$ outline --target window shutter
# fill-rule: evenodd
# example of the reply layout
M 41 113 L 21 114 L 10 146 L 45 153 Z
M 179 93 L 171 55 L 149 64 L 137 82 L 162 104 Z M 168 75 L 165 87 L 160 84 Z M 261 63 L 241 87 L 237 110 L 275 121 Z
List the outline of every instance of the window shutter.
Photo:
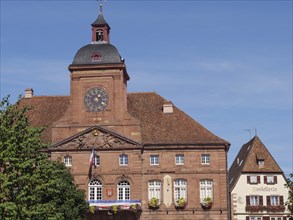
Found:
M 283 220 L 287 220 L 287 217 L 285 216 L 283 216 Z
M 264 216 L 266 217 L 263 217 L 263 220 L 270 220 L 268 216 Z
M 247 183 L 250 184 L 250 176 L 247 176 Z
M 266 196 L 267 207 L 268 206 L 270 206 L 270 196 Z
M 259 205 L 261 205 L 262 207 L 263 203 L 263 196 L 259 196 Z
M 279 197 L 280 201 L 280 205 L 284 205 L 284 201 L 283 196 L 281 196 Z
M 277 184 L 277 176 L 274 176 L 274 184 Z
M 260 176 L 257 176 L 257 182 L 259 185 L 260 181 Z
M 246 205 L 250 205 L 250 196 L 246 196 Z
M 267 176 L 264 176 L 264 184 L 267 184 Z
M 249 216 L 246 216 L 246 220 L 249 220 Z

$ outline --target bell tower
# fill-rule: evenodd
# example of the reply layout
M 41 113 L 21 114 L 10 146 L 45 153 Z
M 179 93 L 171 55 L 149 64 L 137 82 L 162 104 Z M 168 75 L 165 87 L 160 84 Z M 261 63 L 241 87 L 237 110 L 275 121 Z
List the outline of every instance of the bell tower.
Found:
M 103 16 L 102 9 L 102 3 L 100 3 L 100 12 L 98 18 L 91 24 L 92 26 L 92 42 L 98 42 L 105 41 L 109 43 L 110 43 L 110 37 L 109 35 L 110 31 L 110 27 L 108 23 L 105 20 Z
M 92 42 L 89 44 L 80 48 L 75 55 L 72 63 L 68 68 L 70 72 L 70 105 L 66 115 L 59 122 L 65 123 L 69 127 L 69 136 L 88 127 L 96 125 L 108 127 L 117 132 L 137 141 L 140 141 L 140 127 L 139 122 L 130 115 L 127 110 L 127 82 L 130 78 L 127 72 L 125 63 L 115 46 L 110 43 L 110 27 L 104 18 L 102 11 L 102 6 L 100 3 L 100 10 L 97 19 L 91 24 L 92 28 Z M 130 136 L 135 133 L 135 137 Z M 56 140 L 59 139 L 57 133 Z M 53 133 L 53 141 L 54 139 L 54 131 Z

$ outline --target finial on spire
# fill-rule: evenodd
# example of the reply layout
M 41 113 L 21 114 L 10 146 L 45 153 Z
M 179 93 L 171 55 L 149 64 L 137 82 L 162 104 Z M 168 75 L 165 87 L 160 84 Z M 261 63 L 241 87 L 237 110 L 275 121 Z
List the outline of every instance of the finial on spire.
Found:
M 102 6 L 102 0 L 98 0 L 100 1 L 100 14 L 102 14 L 102 8 L 103 4 Z

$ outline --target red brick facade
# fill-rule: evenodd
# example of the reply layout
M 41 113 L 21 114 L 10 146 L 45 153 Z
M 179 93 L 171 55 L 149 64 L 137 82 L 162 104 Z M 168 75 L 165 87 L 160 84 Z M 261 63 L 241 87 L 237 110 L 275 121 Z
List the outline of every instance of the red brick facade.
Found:
M 129 77 L 123 60 L 112 62 L 117 54 L 109 42 L 109 32 L 105 34 L 107 42 L 96 42 L 95 33 L 98 29 L 105 31 L 111 29 L 106 22 L 103 27 L 104 20 L 101 13 L 93 25 L 93 44 L 86 46 L 85 52 L 78 52 L 73 63 L 69 67 L 70 72 L 71 88 L 69 97 L 31 97 L 22 101 L 35 107 L 30 116 L 34 124 L 47 127 L 44 136 L 45 140 L 53 143 L 49 150 L 52 159 L 65 161 L 74 177 L 76 182 L 81 189 L 85 190 L 86 198 L 94 209 L 94 214 L 88 213 L 87 219 L 146 219 L 205 219 L 224 220 L 228 219 L 227 184 L 227 154 L 230 144 L 213 134 L 197 122 L 166 100 L 155 93 L 133 93 L 127 94 L 127 83 Z M 85 94 L 92 88 L 101 88 L 107 92 L 108 102 L 107 106 L 101 111 L 92 111 L 87 109 L 85 105 Z M 160 201 L 157 209 L 150 209 L 149 204 L 151 190 L 149 185 L 152 181 L 156 181 L 161 185 L 154 190 Z M 90 156 L 93 148 L 99 160 L 98 165 L 90 168 Z M 201 203 L 205 193 L 212 198 L 212 205 L 208 208 L 204 208 Z M 175 207 L 175 198 L 183 197 L 187 203 L 184 207 L 179 209 Z M 93 100 L 94 104 L 104 104 L 99 95 L 95 94 Z M 99 188 L 93 188 L 91 196 L 89 184 L 94 179 Z M 92 54 L 99 54 L 99 60 L 89 59 Z M 206 181 L 208 185 L 202 190 L 201 181 Z M 164 103 L 169 103 L 168 111 L 164 112 Z M 181 183 L 180 187 L 174 185 Z M 137 205 L 134 211 L 133 206 Z M 93 190 L 102 190 L 98 192 Z

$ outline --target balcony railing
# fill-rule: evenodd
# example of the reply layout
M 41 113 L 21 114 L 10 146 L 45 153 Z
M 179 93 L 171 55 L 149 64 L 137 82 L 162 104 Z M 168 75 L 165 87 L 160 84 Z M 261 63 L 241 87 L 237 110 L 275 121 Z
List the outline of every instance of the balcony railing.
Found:
M 142 206 L 141 205 L 141 200 L 88 200 L 89 205 L 92 206 L 98 207 L 100 209 L 109 209 L 113 206 L 118 206 L 122 209 L 128 210 L 131 206 L 136 205 Z

